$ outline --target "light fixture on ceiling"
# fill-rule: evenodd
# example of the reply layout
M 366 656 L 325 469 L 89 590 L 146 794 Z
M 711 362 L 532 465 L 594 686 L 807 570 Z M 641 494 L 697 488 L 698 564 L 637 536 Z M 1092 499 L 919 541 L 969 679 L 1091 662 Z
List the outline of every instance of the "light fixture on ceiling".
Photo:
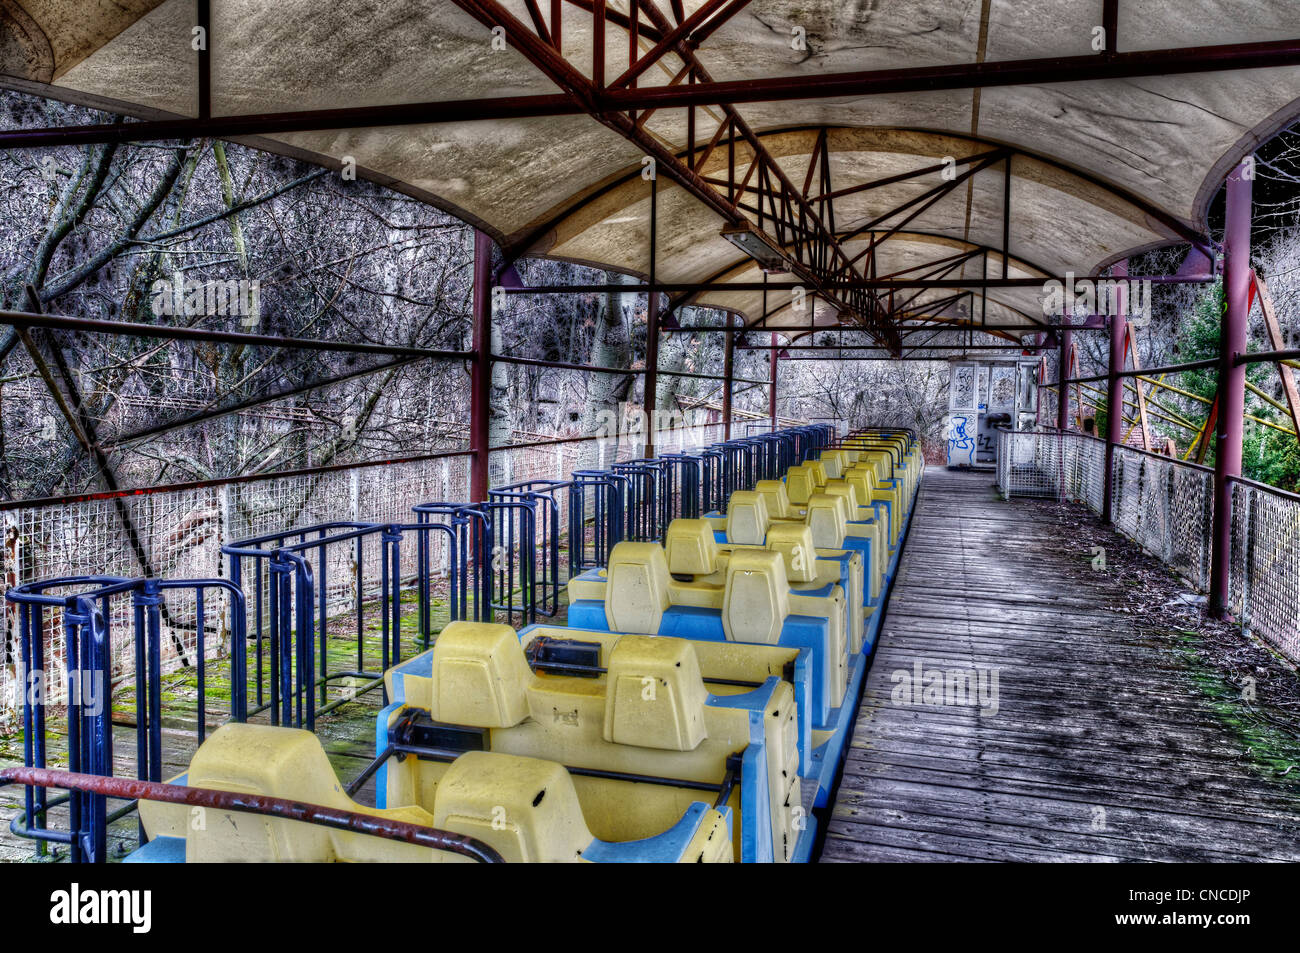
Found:
M 722 229 L 721 236 L 756 261 L 763 271 L 770 274 L 785 273 L 790 270 L 788 261 L 783 251 L 765 234 L 748 225 Z

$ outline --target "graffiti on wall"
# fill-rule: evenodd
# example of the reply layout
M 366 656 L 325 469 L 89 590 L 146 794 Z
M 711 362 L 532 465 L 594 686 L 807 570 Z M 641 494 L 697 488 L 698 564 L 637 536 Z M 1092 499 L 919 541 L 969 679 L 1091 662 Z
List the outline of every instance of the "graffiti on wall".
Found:
M 949 419 L 947 438 L 947 466 L 974 466 L 977 445 L 976 438 L 973 432 L 977 425 L 977 413 L 952 414 Z

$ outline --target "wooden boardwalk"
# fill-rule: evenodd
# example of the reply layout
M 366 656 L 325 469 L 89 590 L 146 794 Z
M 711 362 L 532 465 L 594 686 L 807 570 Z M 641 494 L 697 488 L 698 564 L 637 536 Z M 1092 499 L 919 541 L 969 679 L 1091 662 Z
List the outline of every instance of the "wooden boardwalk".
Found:
M 997 498 L 991 474 L 928 469 L 826 833 L 822 861 L 1207 861 L 1300 859 L 1300 766 L 1287 774 L 1277 766 L 1295 755 L 1285 742 L 1243 727 L 1235 716 L 1241 692 L 1196 663 L 1187 632 L 1154 630 L 1120 608 L 1134 592 L 1118 573 L 1092 570 L 1090 543 L 1069 532 L 1055 504 Z M 983 671 L 985 697 L 967 697 L 952 672 Z M 921 686 L 938 681 L 953 691 L 940 705 L 909 685 L 920 664 Z M 994 712 L 991 671 L 998 675 Z

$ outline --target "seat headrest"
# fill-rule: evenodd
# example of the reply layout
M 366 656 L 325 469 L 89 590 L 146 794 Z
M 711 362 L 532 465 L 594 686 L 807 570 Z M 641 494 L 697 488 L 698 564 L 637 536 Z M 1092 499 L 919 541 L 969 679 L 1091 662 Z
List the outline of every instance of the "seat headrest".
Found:
M 875 479 L 874 470 L 868 465 L 854 465 L 845 472 L 844 479 L 856 488 L 859 494 L 860 503 L 864 496 L 869 499 L 871 490 L 875 487 Z
M 741 545 L 763 545 L 770 521 L 768 510 L 763 495 L 755 491 L 736 491 L 731 494 L 727 506 L 727 538 L 729 543 Z
M 686 639 L 632 635 L 625 635 L 613 646 L 608 663 L 604 733 L 605 740 L 613 743 L 675 751 L 693 751 L 707 736 L 704 709 L 708 697 L 693 644 Z
M 823 465 L 828 480 L 838 479 L 842 474 L 844 463 L 841 450 L 824 450 L 818 461 Z
M 860 463 L 869 467 L 877 480 L 888 479 L 892 474 L 892 461 L 886 451 L 871 450 L 863 453 Z
M 844 498 L 823 493 L 816 493 L 808 501 L 806 522 L 813 535 L 814 543 L 817 548 L 838 549 L 843 548 L 844 540 L 847 530 L 846 506 Z
M 846 478 L 857 481 L 864 481 L 871 488 L 875 488 L 881 476 L 879 468 L 876 462 L 864 456 L 863 460 L 848 471 Z
M 844 451 L 845 458 L 850 466 L 857 463 L 859 459 L 860 453 L 857 449 L 846 448 Z
M 850 518 L 856 518 L 859 501 L 855 487 L 848 481 L 840 479 L 838 480 L 829 480 L 824 490 L 826 494 L 844 497 L 847 501 Z
M 819 488 L 825 486 L 828 478 L 826 467 L 820 460 L 804 462 L 803 466 L 812 472 L 815 484 Z
M 787 496 L 791 504 L 797 506 L 804 506 L 812 494 L 816 492 L 816 486 L 813 472 L 802 465 L 790 468 L 787 474 L 786 481 Z
M 803 523 L 794 522 L 774 523 L 768 533 L 767 548 L 781 555 L 784 563 L 788 580 L 792 582 L 811 582 L 816 580 L 816 556 L 811 529 Z
M 611 631 L 653 634 L 658 632 L 664 612 L 670 605 L 669 585 L 671 579 L 664 549 L 656 543 L 620 542 L 614 546 L 609 558 L 605 606 L 607 623 Z
M 767 507 L 769 518 L 786 518 L 790 516 L 790 502 L 785 483 L 779 480 L 760 480 L 755 483 L 755 491 L 761 494 Z
M 706 519 L 693 519 L 679 518 L 671 521 L 666 533 L 664 546 L 669 573 L 681 575 L 709 575 L 717 570 L 719 550 L 712 523 Z
M 510 625 L 455 620 L 445 627 L 435 641 L 432 657 L 432 697 L 430 715 L 436 722 L 482 728 L 508 728 L 519 724 L 528 714 L 527 690 L 533 676 L 517 633 Z
M 198 748 L 191 761 L 186 782 L 189 786 L 237 793 L 266 795 L 341 809 L 351 808 L 318 737 L 307 730 L 242 723 L 229 723 L 218 728 Z M 229 814 L 229 824 L 214 822 L 186 831 L 186 861 L 193 862 L 329 860 L 334 857 L 328 828 L 257 815 Z
M 556 762 L 495 752 L 471 751 L 458 756 L 437 784 L 434 797 L 434 825 L 440 829 L 477 838 L 497 850 L 506 862 L 576 862 L 593 840 L 569 772 Z
M 723 626 L 728 641 L 770 644 L 777 644 L 784 622 L 789 613 L 789 586 L 782 554 L 768 550 L 739 550 L 733 553 L 728 564 L 723 606 Z

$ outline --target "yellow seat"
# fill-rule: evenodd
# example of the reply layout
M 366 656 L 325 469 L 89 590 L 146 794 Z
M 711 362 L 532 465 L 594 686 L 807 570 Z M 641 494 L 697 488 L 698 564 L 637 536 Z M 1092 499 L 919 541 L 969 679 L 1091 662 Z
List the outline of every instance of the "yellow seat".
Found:
M 306 730 L 229 722 L 219 728 L 196 750 L 185 782 L 192 787 L 248 794 L 258 794 L 433 827 L 433 816 L 419 807 L 407 806 L 383 810 L 359 805 L 344 793 L 317 736 Z M 446 861 L 456 856 L 404 843 L 282 818 L 212 809 L 195 816 L 189 809 L 180 808 L 191 815 L 185 825 L 186 862 Z
M 768 549 L 779 554 L 783 560 L 788 581 L 793 585 L 818 581 L 816 548 L 813 543 L 812 532 L 806 524 L 797 522 L 773 523 L 767 533 Z
M 607 623 L 611 631 L 654 633 L 659 630 L 664 611 L 670 606 L 669 583 L 670 575 L 664 549 L 656 543 L 625 542 L 615 544 L 609 559 L 605 605 Z
M 604 739 L 613 743 L 676 751 L 693 751 L 706 736 L 704 708 L 708 696 L 693 646 L 687 640 L 628 635 L 620 639 L 611 654 L 607 676 Z
M 864 504 L 854 482 L 842 479 L 828 481 L 823 490 L 825 494 L 843 498 L 846 518 L 846 531 L 851 531 L 855 535 L 870 538 L 875 573 L 879 580 L 883 578 L 888 566 L 890 550 L 889 518 L 883 515 L 878 519 L 875 508 L 868 503 Z M 872 597 L 878 596 L 878 591 L 872 590 Z M 858 524 L 851 528 L 848 523 Z
M 451 624 L 444 629 L 434 644 L 432 662 L 432 678 L 435 687 L 431 716 L 438 721 L 454 724 L 469 724 L 490 728 L 507 728 L 519 724 L 528 714 L 527 702 L 521 690 L 532 677 L 532 672 L 520 649 L 517 636 L 509 626 L 489 626 L 479 627 Z
M 811 528 L 806 523 L 789 521 L 773 523 L 768 531 L 768 549 L 782 556 L 792 594 L 823 588 L 828 584 L 841 582 L 840 560 L 847 552 L 848 574 L 845 596 L 847 604 L 848 630 L 846 635 L 850 653 L 855 654 L 861 651 L 865 635 L 865 615 L 863 609 L 864 564 L 859 553 L 831 548 L 819 548 L 815 546 Z
M 221 727 L 200 746 L 191 763 L 187 783 L 193 787 L 269 796 L 405 822 L 471 837 L 495 849 L 507 862 L 575 862 L 597 847 L 607 859 L 619 859 L 618 844 L 600 844 L 589 830 L 573 780 L 565 767 L 552 761 L 483 751 L 466 751 L 445 767 L 432 793 L 432 812 L 413 806 L 381 810 L 357 804 L 342 791 L 317 736 L 300 729 L 233 723 Z M 352 862 L 469 861 L 462 855 L 315 824 L 241 812 L 209 809 L 196 816 L 180 805 L 153 805 L 187 813 L 179 828 L 148 831 L 153 836 L 184 836 L 187 862 Z M 700 802 L 693 810 L 698 823 L 679 861 L 731 861 L 733 849 L 724 815 Z
M 723 627 L 728 640 L 774 644 L 778 642 L 784 621 L 789 614 L 789 586 L 785 571 L 785 565 L 781 555 L 767 550 L 743 550 L 733 553 L 727 567 L 727 582 L 722 612 Z
M 890 546 L 896 546 L 901 533 L 902 519 L 905 512 L 905 490 L 900 486 L 894 486 L 877 477 L 875 467 L 871 465 L 858 465 L 846 472 L 846 481 L 854 487 L 860 501 L 881 501 L 889 504 L 888 537 Z
M 433 821 L 438 828 L 482 840 L 495 848 L 506 862 L 577 862 L 594 839 L 585 822 L 579 799 L 569 772 L 561 764 L 534 758 L 473 751 L 462 754 L 447 768 L 436 788 Z
M 717 572 L 720 551 L 711 521 L 705 519 L 678 518 L 671 521 L 665 535 L 664 549 L 669 573 L 675 576 L 707 576 Z
M 524 647 L 510 626 L 455 621 L 441 633 L 432 651 L 435 676 L 420 685 L 430 712 L 458 712 L 456 720 L 434 719 L 444 726 L 482 730 L 482 741 L 492 753 L 543 759 L 569 768 L 588 829 L 604 843 L 625 842 L 658 835 L 676 823 L 702 796 L 697 788 L 670 784 L 644 784 L 617 775 L 629 775 L 718 784 L 726 774 L 728 757 L 746 748 L 751 737 L 749 709 L 711 703 L 693 642 L 677 638 L 590 633 L 601 642 L 604 673 L 589 677 L 535 673 L 528 666 Z M 799 804 L 797 712 L 793 687 L 778 675 L 793 656 L 783 649 L 751 647 L 768 699 L 764 709 L 764 736 L 769 775 L 766 804 Z M 390 760 L 377 778 L 381 802 L 426 805 L 441 822 L 438 799 L 449 767 L 443 760 L 409 757 Z M 487 659 L 497 692 L 515 700 L 490 705 L 466 704 L 437 697 L 446 681 L 435 674 L 442 664 L 437 651 L 449 632 L 455 632 L 456 657 Z M 728 678 L 741 666 L 724 642 L 700 646 Z M 793 844 L 788 813 L 772 817 L 772 849 L 780 860 L 783 843 Z M 381 719 L 389 732 L 407 715 L 419 712 L 399 695 Z M 521 705 L 528 714 L 515 725 L 502 725 L 497 710 L 517 711 Z M 728 801 L 741 831 L 745 826 L 738 789 Z M 513 640 L 515 659 L 507 659 L 507 635 Z M 795 772 L 785 772 L 793 757 Z
M 827 449 L 820 454 L 819 459 L 825 469 L 827 480 L 839 479 L 848 463 L 843 450 L 838 449 Z
M 760 546 L 764 544 L 769 518 L 764 495 L 756 491 L 735 491 L 728 500 L 726 524 L 726 539 L 734 545 L 745 545 Z
M 755 483 L 755 491 L 763 497 L 770 518 L 774 520 L 779 519 L 788 519 L 795 515 L 792 510 L 786 484 L 780 480 L 762 480 Z
M 814 471 L 801 465 L 790 469 L 787 474 L 786 481 L 787 496 L 793 510 L 797 511 L 806 506 L 808 499 L 818 491 Z

